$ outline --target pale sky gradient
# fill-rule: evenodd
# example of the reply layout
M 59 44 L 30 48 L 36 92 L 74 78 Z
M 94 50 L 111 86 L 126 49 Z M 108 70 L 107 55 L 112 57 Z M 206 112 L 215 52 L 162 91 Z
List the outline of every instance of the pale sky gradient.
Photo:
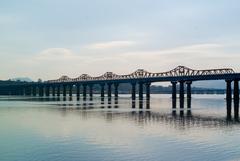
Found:
M 67 75 L 71 77 L 77 77 L 83 73 L 87 73 L 93 76 L 97 76 L 109 71 L 119 74 L 127 74 L 141 68 L 154 72 L 159 72 L 169 70 L 179 65 L 183 65 L 197 69 L 228 67 L 232 67 L 236 71 L 240 72 L 240 16 L 240 0 L 200 0 L 202 1 L 191 0 L 84 0 L 0 0 L 0 79 L 5 79 L 17 77 L 29 77 L 35 80 L 40 77 L 45 80 L 58 78 L 62 75 Z

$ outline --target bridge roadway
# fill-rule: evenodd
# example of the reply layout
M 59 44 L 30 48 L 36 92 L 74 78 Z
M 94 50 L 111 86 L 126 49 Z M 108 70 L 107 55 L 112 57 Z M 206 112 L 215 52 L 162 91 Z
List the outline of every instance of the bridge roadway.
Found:
M 232 104 L 232 93 L 234 97 L 234 117 L 237 118 L 239 117 L 239 87 L 240 73 L 235 73 L 232 69 L 228 68 L 218 69 L 196 70 L 191 69 L 183 66 L 179 66 L 174 69 L 166 72 L 158 73 L 151 73 L 144 70 L 140 69 L 130 74 L 126 75 L 118 75 L 111 72 L 107 72 L 101 76 L 96 77 L 92 77 L 86 74 L 84 74 L 77 78 L 70 78 L 66 76 L 63 76 L 55 80 L 51 80 L 43 82 L 34 82 L 8 87 L 8 94 L 16 95 L 20 95 L 45 96 L 47 97 L 51 95 L 60 97 L 61 93 L 65 98 L 68 93 L 71 98 L 74 90 L 78 99 L 80 98 L 80 94 L 82 94 L 84 100 L 87 96 L 87 87 L 88 87 L 90 99 L 92 99 L 93 95 L 93 85 L 100 85 L 101 89 L 100 92 L 102 101 L 104 101 L 105 89 L 107 92 L 108 99 L 111 99 L 112 95 L 112 86 L 114 86 L 114 94 L 116 100 L 118 97 L 118 88 L 119 84 L 124 83 L 130 83 L 132 87 L 131 95 L 134 103 L 136 99 L 136 92 L 138 88 L 139 100 L 141 104 L 143 98 L 143 94 L 146 93 L 146 99 L 148 103 L 150 99 L 150 89 L 151 83 L 158 82 L 171 82 L 172 86 L 172 105 L 173 109 L 176 109 L 177 91 L 177 85 L 179 82 L 179 105 L 180 109 L 184 109 L 184 95 L 186 90 L 187 96 L 187 108 L 191 108 L 191 86 L 192 82 L 196 81 L 217 80 L 226 80 L 226 102 L 227 116 L 231 118 Z M 234 86 L 234 90 L 232 91 L 232 81 Z M 82 92 L 79 91 L 82 86 Z M 107 91 L 105 88 L 107 84 Z M 136 89 L 136 84 L 138 86 Z

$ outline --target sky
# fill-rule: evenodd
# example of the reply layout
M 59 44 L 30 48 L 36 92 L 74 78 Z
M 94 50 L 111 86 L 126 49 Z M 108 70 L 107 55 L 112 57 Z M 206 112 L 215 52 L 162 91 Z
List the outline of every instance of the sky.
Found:
M 73 78 L 85 73 L 94 76 L 101 75 L 106 72 L 113 72 L 119 74 L 127 74 L 139 69 L 144 69 L 151 72 L 162 72 L 170 70 L 179 65 L 183 65 L 195 69 L 223 68 L 228 67 L 233 68 L 236 72 L 240 72 L 240 34 L 239 30 L 240 26 L 240 1 L 236 0 L 200 0 L 202 1 L 191 0 L 84 0 L 0 0 L 0 79 L 6 79 L 18 77 L 28 77 L 34 80 L 41 78 L 44 80 L 56 79 L 63 75 L 67 75 Z

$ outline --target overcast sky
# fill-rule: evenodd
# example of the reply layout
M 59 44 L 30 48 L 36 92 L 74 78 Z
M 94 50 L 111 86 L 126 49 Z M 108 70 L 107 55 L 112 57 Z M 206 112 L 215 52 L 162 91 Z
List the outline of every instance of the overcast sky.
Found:
M 134 71 L 139 68 L 154 72 L 159 72 L 169 70 L 179 65 L 184 65 L 196 69 L 231 67 L 240 72 L 240 0 L 200 0 L 202 1 L 191 0 L 83 0 L 0 0 L 0 79 L 6 79 L 16 77 L 29 77 L 33 79 L 42 78 L 45 80 L 58 78 L 62 75 L 67 75 L 71 77 L 77 77 L 83 73 L 87 73 L 93 76 L 99 75 L 109 71 L 119 74 L 126 74 Z

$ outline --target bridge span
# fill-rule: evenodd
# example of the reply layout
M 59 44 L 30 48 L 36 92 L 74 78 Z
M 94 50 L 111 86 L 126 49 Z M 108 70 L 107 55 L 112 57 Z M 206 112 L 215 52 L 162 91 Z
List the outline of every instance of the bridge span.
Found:
M 105 91 L 107 91 L 108 100 L 112 98 L 112 88 L 114 91 L 115 100 L 118 98 L 118 88 L 119 84 L 124 83 L 129 83 L 132 87 L 131 92 L 133 103 L 136 99 L 136 94 L 138 91 L 138 97 L 140 101 L 144 99 L 144 92 L 146 95 L 146 100 L 149 101 L 150 99 L 150 89 L 151 83 L 158 82 L 171 82 L 172 86 L 172 105 L 173 109 L 176 109 L 177 91 L 177 85 L 179 82 L 179 105 L 180 109 L 184 109 L 184 102 L 185 90 L 186 92 L 187 108 L 191 108 L 191 86 L 192 82 L 196 81 L 213 80 L 226 80 L 226 98 L 227 116 L 231 116 L 232 102 L 232 95 L 233 93 L 234 111 L 234 115 L 237 119 L 239 116 L 239 87 L 240 73 L 235 73 L 233 69 L 229 68 L 215 69 L 199 70 L 195 70 L 188 68 L 184 66 L 179 66 L 167 72 L 155 73 L 150 72 L 140 69 L 130 74 L 125 75 L 121 75 L 115 74 L 111 72 L 107 72 L 101 76 L 93 77 L 87 74 L 83 74 L 76 78 L 70 78 L 67 76 L 63 76 L 58 79 L 45 81 L 46 82 L 39 82 L 23 83 L 7 87 L 7 94 L 15 95 L 40 96 L 44 96 L 48 97 L 49 95 L 60 97 L 61 94 L 64 98 L 68 94 L 71 98 L 74 92 L 79 100 L 81 94 L 85 100 L 88 92 L 90 99 L 93 97 L 93 85 L 99 85 L 101 89 L 100 91 L 101 99 L 104 100 L 105 95 Z M 234 88 L 232 91 L 232 81 Z

